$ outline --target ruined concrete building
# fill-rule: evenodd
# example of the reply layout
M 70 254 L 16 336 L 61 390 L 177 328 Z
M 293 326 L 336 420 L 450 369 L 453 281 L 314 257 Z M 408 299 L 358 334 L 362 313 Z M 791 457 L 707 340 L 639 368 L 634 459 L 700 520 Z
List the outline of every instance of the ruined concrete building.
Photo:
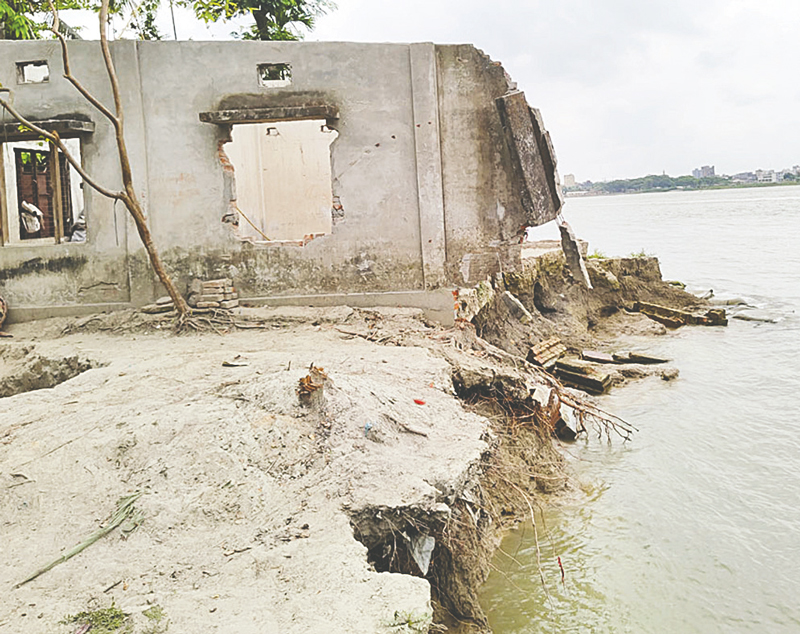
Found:
M 242 299 L 265 303 L 408 305 L 452 315 L 452 289 L 475 284 L 497 271 L 518 268 L 524 229 L 553 220 L 562 206 L 554 154 L 538 111 L 530 108 L 501 66 L 470 45 L 247 42 L 116 42 L 111 45 L 123 92 L 127 141 L 137 185 L 156 243 L 180 289 L 192 278 L 233 277 Z M 161 293 L 125 208 L 89 190 L 62 158 L 57 163 L 46 146 L 4 112 L 0 124 L 0 289 L 18 318 L 94 311 L 147 303 Z M 58 131 L 96 180 L 113 187 L 121 181 L 112 126 L 64 78 L 60 51 L 55 41 L 0 42 L 0 83 L 12 89 L 16 109 L 46 129 Z M 70 42 L 72 72 L 106 103 L 113 103 L 98 43 Z

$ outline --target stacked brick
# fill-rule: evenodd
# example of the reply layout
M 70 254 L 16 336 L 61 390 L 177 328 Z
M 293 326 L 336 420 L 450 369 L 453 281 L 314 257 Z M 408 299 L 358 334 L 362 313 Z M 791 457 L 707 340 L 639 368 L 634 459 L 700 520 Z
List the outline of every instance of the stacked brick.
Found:
M 213 280 L 206 281 L 198 279 L 193 280 L 189 287 L 189 294 L 187 301 L 189 305 L 200 309 L 207 308 L 217 308 L 230 309 L 239 305 L 238 294 L 234 288 L 232 280 L 228 278 Z

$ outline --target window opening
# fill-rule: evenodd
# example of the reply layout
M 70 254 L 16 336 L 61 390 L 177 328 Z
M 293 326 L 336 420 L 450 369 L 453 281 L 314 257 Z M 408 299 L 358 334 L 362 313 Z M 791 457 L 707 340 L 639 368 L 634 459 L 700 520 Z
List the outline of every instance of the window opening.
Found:
M 2 145 L 2 182 L 4 189 L 2 216 L 5 237 L 9 243 L 57 243 L 62 241 L 81 242 L 85 240 L 85 222 L 83 208 L 82 183 L 80 177 L 61 152 L 57 152 L 58 164 L 49 144 L 37 141 L 9 143 Z M 80 143 L 78 139 L 66 139 L 65 143 L 72 154 L 80 161 Z
M 235 205 L 242 218 L 238 224 L 238 234 L 241 239 L 257 243 L 281 241 L 301 246 L 310 240 L 331 232 L 333 201 L 330 154 L 330 146 L 339 134 L 324 125 L 325 121 L 310 120 L 306 121 L 288 121 L 265 124 L 239 124 L 232 127 L 232 141 L 226 145 L 225 151 L 232 167 L 235 180 Z
M 259 85 L 267 87 L 279 87 L 291 85 L 292 73 L 291 65 L 287 63 L 271 63 L 269 64 L 259 64 L 257 68 L 259 80 Z
M 19 62 L 16 64 L 17 68 L 17 84 L 45 83 L 49 82 L 49 67 L 47 61 L 34 61 L 30 62 Z

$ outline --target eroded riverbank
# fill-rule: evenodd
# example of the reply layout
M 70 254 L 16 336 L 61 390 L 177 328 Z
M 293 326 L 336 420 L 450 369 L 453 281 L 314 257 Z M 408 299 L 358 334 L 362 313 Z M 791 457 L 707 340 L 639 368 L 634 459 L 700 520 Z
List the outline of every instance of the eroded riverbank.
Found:
M 427 322 L 417 310 L 243 309 L 240 316 L 249 326 L 228 334 L 166 335 L 158 318 L 127 314 L 15 325 L 13 341 L 3 343 L 3 360 L 10 375 L 24 371 L 35 355 L 59 366 L 82 363 L 91 368 L 49 389 L 23 392 L 0 400 L 3 421 L 0 462 L 4 479 L 2 545 L 7 565 L 3 571 L 2 628 L 28 632 L 72 631 L 59 622 L 67 615 L 116 603 L 140 630 L 148 625 L 144 611 L 157 604 L 175 628 L 184 631 L 341 632 L 424 631 L 432 620 L 484 632 L 488 624 L 476 598 L 503 530 L 529 515 L 529 502 L 564 486 L 563 460 L 550 439 L 564 401 L 591 412 L 591 402 L 525 361 L 525 350 L 543 337 L 557 336 L 576 352 L 586 345 L 601 346 L 622 329 L 660 333 L 660 326 L 624 309 L 631 301 L 650 299 L 684 307 L 695 300 L 661 281 L 657 263 L 646 259 L 592 264 L 588 269 L 597 289 L 591 293 L 572 280 L 557 255 L 542 259 L 524 275 L 494 281 L 494 294 L 473 319 L 448 330 Z M 139 520 L 127 531 L 117 531 L 17 590 L 9 588 L 96 530 L 120 497 L 139 491 Z M 313 364 L 328 376 L 317 404 L 307 408 L 298 401 L 297 384 Z M 503 298 L 508 290 L 534 318 L 522 321 Z

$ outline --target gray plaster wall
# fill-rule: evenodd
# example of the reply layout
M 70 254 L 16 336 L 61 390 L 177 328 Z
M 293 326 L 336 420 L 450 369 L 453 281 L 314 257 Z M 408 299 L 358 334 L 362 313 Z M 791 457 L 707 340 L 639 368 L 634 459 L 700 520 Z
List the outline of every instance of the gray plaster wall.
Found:
M 127 258 L 127 222 L 122 208 L 117 209 L 115 221 L 113 203 L 101 197 L 86 195 L 86 214 L 90 218 L 86 243 L 38 246 L 24 245 L 7 245 L 0 248 L 0 291 L 12 307 L 129 302 L 130 298 Z M 63 71 L 58 43 L 50 41 L 24 42 L 0 41 L 0 83 L 13 89 L 14 105 L 29 118 L 44 119 L 70 114 L 90 118 L 97 122 L 97 129 L 88 142 L 82 143 L 83 163 L 103 183 L 115 184 L 119 181 L 118 161 L 113 160 L 115 149 L 110 123 L 98 117 L 96 112 L 61 75 Z M 109 104 L 111 97 L 108 82 L 104 80 L 104 67 L 96 45 L 88 42 L 72 46 L 72 62 L 87 87 Z M 16 61 L 49 60 L 50 78 L 49 83 L 16 85 Z M 0 120 L 11 121 L 10 114 L 1 111 Z
M 405 45 L 252 42 L 186 43 L 176 46 L 171 43 L 154 43 L 138 47 L 143 79 L 142 94 L 147 112 L 145 133 L 152 204 L 171 210 L 154 218 L 153 229 L 168 262 L 184 275 L 214 275 L 231 271 L 244 295 L 267 295 L 423 289 L 409 47 Z M 331 235 L 313 241 L 303 248 L 254 246 L 240 243 L 220 220 L 226 210 L 221 166 L 216 159 L 217 142 L 223 132 L 218 126 L 198 123 L 198 113 L 222 108 L 269 107 L 310 102 L 332 104 L 339 109 L 338 136 L 331 149 L 333 189 L 345 209 L 345 220 L 336 224 Z M 256 65 L 283 62 L 292 64 L 292 84 L 284 88 L 259 87 Z M 171 95 L 165 87 L 180 86 L 181 90 Z
M 519 189 L 494 100 L 510 89 L 503 69 L 472 46 L 291 42 L 115 42 L 111 46 L 123 93 L 127 141 L 137 190 L 144 204 L 156 244 L 180 288 L 193 277 L 232 276 L 243 298 L 328 296 L 404 291 L 406 297 L 474 282 L 496 270 L 515 266 L 519 259 L 519 235 L 526 218 L 519 202 Z M 344 220 L 334 224 L 332 233 L 300 247 L 249 244 L 238 240 L 231 225 L 220 222 L 228 207 L 217 146 L 228 130 L 199 120 L 201 111 L 321 104 L 338 108 L 337 139 L 331 146 L 332 190 L 344 206 Z M 163 293 L 154 279 L 135 230 L 123 210 L 97 194 L 86 191 L 88 241 L 80 245 L 0 246 L 0 291 L 13 307 L 62 306 L 104 303 L 143 304 Z M 0 42 L 0 82 L 13 88 L 15 105 L 34 120 L 72 114 L 96 121 L 96 131 L 82 143 L 84 165 L 103 184 L 119 188 L 119 170 L 111 125 L 62 78 L 60 51 L 53 42 Z M 113 104 L 98 43 L 80 41 L 69 43 L 74 74 L 107 104 Z M 15 62 L 45 59 L 50 65 L 50 83 L 15 86 Z M 260 86 L 256 66 L 266 63 L 289 63 L 292 67 L 292 85 L 279 88 Z

